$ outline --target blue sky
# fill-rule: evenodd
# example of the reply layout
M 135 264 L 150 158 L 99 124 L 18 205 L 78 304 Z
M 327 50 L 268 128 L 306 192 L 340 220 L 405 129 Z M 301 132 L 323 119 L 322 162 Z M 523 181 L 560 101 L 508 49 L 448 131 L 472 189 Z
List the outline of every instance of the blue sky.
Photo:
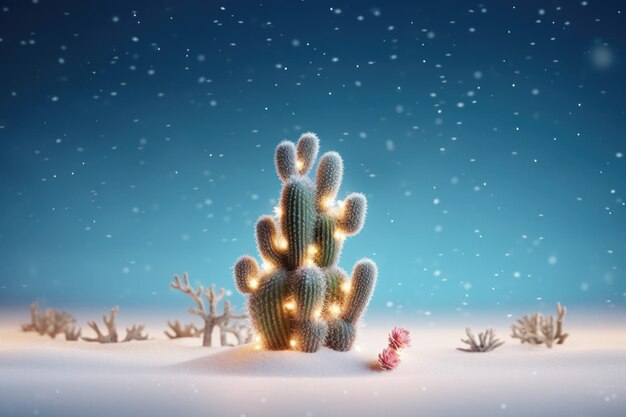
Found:
M 58 307 L 95 306 L 169 307 L 188 302 L 167 288 L 173 274 L 189 271 L 192 281 L 233 288 L 232 266 L 238 255 L 256 254 L 253 226 L 259 215 L 271 213 L 281 188 L 273 167 L 273 149 L 282 139 L 296 140 L 303 131 L 315 131 L 321 139 L 321 151 L 339 150 L 346 164 L 341 196 L 354 191 L 365 193 L 370 203 L 364 231 L 346 242 L 340 264 L 348 271 L 360 257 L 372 257 L 381 271 L 371 308 L 379 311 L 478 310 L 562 303 L 598 307 L 625 305 L 626 216 L 624 198 L 626 179 L 624 40 L 626 24 L 620 4 L 600 1 L 538 2 L 487 1 L 479 3 L 444 1 L 420 5 L 403 2 L 170 2 L 132 1 L 91 2 L 87 1 L 0 1 L 0 189 L 2 193 L 0 229 L 0 304 L 22 306 L 35 299 Z M 233 293 L 234 304 L 243 304 L 243 298 Z

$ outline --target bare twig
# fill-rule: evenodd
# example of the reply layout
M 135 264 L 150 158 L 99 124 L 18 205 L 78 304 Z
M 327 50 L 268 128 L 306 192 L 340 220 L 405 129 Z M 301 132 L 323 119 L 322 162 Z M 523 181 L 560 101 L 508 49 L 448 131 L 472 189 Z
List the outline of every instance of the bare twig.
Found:
M 95 321 L 88 322 L 88 325 L 93 329 L 96 334 L 95 338 L 82 337 L 82 339 L 89 342 L 108 343 L 116 343 L 119 341 L 116 326 L 116 316 L 119 310 L 119 307 L 115 307 L 110 310 L 109 318 L 103 313 L 102 320 L 107 329 L 107 334 L 104 334 L 99 328 Z M 121 342 L 127 342 L 133 340 L 145 340 L 149 337 L 146 335 L 141 335 L 144 329 L 144 325 L 134 325 L 130 328 L 126 328 L 126 336 Z
M 40 316 L 38 310 L 38 304 L 35 302 L 30 305 L 31 323 L 22 324 L 21 327 L 23 332 L 37 331 L 41 327 L 39 322 Z
M 118 337 L 115 320 L 117 314 L 119 310 L 119 307 L 115 307 L 110 310 L 110 315 L 108 320 L 106 314 L 102 314 L 102 320 L 108 330 L 106 335 L 101 332 L 96 322 L 92 321 L 87 322 L 88 326 L 92 328 L 96 334 L 95 338 L 82 337 L 82 339 L 89 342 L 108 343 L 118 343 Z
M 225 291 L 223 287 L 216 293 L 214 284 L 207 289 L 201 286 L 194 290 L 189 281 L 187 273 L 185 273 L 182 280 L 175 274 L 174 281 L 170 284 L 171 288 L 181 291 L 190 297 L 195 302 L 196 308 L 190 308 L 189 312 L 200 317 L 204 320 L 203 339 L 203 346 L 212 346 L 212 333 L 215 326 L 219 327 L 220 333 L 221 344 L 226 346 L 226 328 L 231 320 L 247 319 L 247 315 L 236 315 L 232 310 L 230 302 L 226 300 L 223 305 L 223 314 L 217 315 L 217 304 L 222 300 L 225 295 Z M 203 299 L 202 294 L 208 303 L 208 308 Z
M 44 311 L 40 311 L 36 302 L 30 305 L 31 323 L 23 324 L 21 326 L 23 331 L 26 332 L 34 331 L 42 335 L 46 334 L 55 339 L 58 334 L 63 333 L 67 330 L 68 326 L 72 325 L 75 321 L 74 317 L 63 311 L 51 308 Z
M 488 352 L 493 350 L 499 347 L 505 343 L 496 338 L 495 337 L 495 333 L 493 329 L 489 329 L 484 332 L 478 333 L 478 343 L 476 340 L 470 328 L 466 328 L 466 332 L 468 339 L 461 339 L 461 341 L 469 346 L 469 348 L 457 348 L 458 350 L 468 352 Z
M 143 335 L 142 333 L 145 327 L 144 325 L 134 325 L 130 328 L 126 328 L 126 335 L 123 341 L 121 342 L 126 342 L 134 340 L 140 340 L 138 341 L 147 340 L 148 336 L 147 334 Z
M 80 327 L 70 326 L 65 331 L 65 337 L 67 341 L 77 341 L 80 337 L 81 333 L 81 329 Z
M 167 337 L 171 339 L 179 338 L 192 337 L 198 337 L 202 334 L 202 330 L 197 328 L 194 323 L 183 325 L 177 320 L 174 322 L 168 321 L 168 325 L 172 331 L 172 334 L 168 331 L 164 332 Z
M 518 322 L 512 326 L 512 333 L 511 337 L 520 339 L 521 343 L 537 344 L 535 345 L 544 344 L 550 349 L 554 344 L 563 344 L 569 333 L 563 333 L 563 325 L 564 317 L 567 311 L 566 307 L 556 303 L 557 316 L 556 321 L 553 316 L 545 317 L 539 313 L 524 316 L 516 321 Z
M 53 309 L 49 309 L 45 312 L 47 323 L 47 327 L 46 332 L 51 338 L 55 338 L 57 334 L 64 333 L 69 325 L 75 322 L 75 320 L 72 316 L 65 312 L 59 310 Z

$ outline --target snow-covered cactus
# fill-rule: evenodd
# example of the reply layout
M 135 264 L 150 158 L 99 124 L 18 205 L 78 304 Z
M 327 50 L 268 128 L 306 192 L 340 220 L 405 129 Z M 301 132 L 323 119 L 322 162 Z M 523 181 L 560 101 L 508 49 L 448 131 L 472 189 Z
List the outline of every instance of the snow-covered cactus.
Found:
M 335 350 L 346 351 L 352 347 L 357 323 L 369 303 L 376 282 L 377 270 L 373 261 L 364 258 L 355 265 L 351 280 L 337 265 L 344 239 L 359 232 L 364 224 L 367 205 L 365 196 L 357 193 L 350 194 L 341 202 L 336 201 L 343 174 L 343 161 L 337 152 L 329 152 L 323 155 L 318 164 L 314 182 L 307 176 L 319 152 L 319 139 L 312 133 L 304 133 L 296 143 L 285 141 L 278 145 L 275 155 L 276 170 L 283 184 L 279 205 L 275 208 L 275 216 L 262 216 L 256 223 L 256 240 L 264 265 L 261 269 L 255 259 L 247 255 L 239 258 L 234 267 L 235 282 L 239 292 L 249 295 L 248 310 L 261 344 L 271 350 L 293 349 L 308 352 L 316 352 L 323 344 Z

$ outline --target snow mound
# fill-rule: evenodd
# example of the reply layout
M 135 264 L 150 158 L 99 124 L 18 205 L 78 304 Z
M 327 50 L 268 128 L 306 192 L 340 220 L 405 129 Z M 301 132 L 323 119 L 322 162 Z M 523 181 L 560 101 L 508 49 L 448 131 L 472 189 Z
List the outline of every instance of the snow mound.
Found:
M 224 376 L 233 375 L 276 377 L 294 376 L 299 377 L 350 377 L 376 374 L 377 365 L 371 358 L 367 358 L 355 351 L 345 352 L 339 352 L 324 348 L 313 354 L 294 351 L 277 351 L 257 350 L 253 343 L 219 351 L 203 357 L 197 358 L 179 363 L 175 367 L 186 373 L 202 373 L 219 374 Z

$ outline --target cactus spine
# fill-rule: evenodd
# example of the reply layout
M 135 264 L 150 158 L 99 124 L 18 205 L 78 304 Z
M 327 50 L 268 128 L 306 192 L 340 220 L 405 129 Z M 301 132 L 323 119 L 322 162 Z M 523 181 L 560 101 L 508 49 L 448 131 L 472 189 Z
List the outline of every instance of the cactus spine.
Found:
M 305 352 L 315 352 L 323 345 L 338 351 L 350 350 L 355 340 L 357 323 L 367 307 L 376 283 L 377 269 L 373 261 L 364 258 L 354 266 L 351 280 L 337 265 L 344 238 L 357 234 L 364 224 L 367 206 L 365 195 L 355 193 L 348 195 L 342 203 L 336 201 L 343 174 L 343 161 L 337 152 L 328 152 L 320 158 L 313 183 L 307 176 L 319 152 L 319 139 L 312 133 L 304 133 L 296 144 L 289 141 L 281 142 L 276 149 L 275 162 L 277 173 L 283 184 L 279 205 L 276 209 L 276 216 L 262 216 L 256 223 L 256 239 L 258 248 L 265 265 L 260 269 L 255 259 L 247 255 L 238 259 L 234 268 L 235 283 L 240 292 L 249 296 L 248 310 L 260 342 L 265 348 L 273 350 L 293 349 Z

